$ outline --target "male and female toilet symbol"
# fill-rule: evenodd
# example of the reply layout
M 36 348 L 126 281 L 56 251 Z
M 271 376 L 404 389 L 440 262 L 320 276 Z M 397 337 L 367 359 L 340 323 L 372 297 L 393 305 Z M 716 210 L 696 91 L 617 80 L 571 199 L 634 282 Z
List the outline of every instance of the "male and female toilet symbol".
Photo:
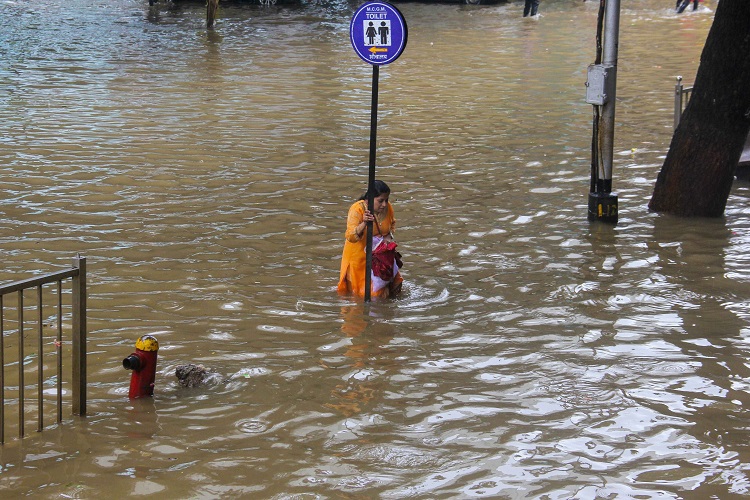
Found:
M 359 57 L 370 64 L 379 65 L 387 64 L 397 59 L 405 48 L 407 37 L 407 28 L 405 20 L 398 9 L 386 2 L 373 1 L 364 4 L 355 12 L 350 25 L 350 37 L 353 48 Z

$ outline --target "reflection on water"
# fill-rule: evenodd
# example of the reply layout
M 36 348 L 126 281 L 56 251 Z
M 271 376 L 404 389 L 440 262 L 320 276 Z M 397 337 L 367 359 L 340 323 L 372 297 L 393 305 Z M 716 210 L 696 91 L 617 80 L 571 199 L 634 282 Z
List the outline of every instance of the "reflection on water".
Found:
M 750 232 L 747 184 L 735 184 L 723 220 L 683 220 L 651 214 L 645 206 L 671 137 L 672 90 L 676 74 L 692 82 L 716 2 L 678 16 L 668 2 L 632 0 L 622 10 L 614 182 L 622 210 L 616 228 L 586 221 L 591 113 L 583 98 L 586 67 L 593 61 L 597 2 L 543 2 L 539 19 L 523 19 L 518 1 L 490 7 L 406 3 L 399 5 L 410 26 L 409 44 L 399 61 L 381 70 L 377 174 L 392 186 L 406 285 L 401 300 L 363 304 L 335 294 L 347 207 L 367 183 L 371 71 L 349 47 L 348 24 L 355 5 L 274 7 L 226 3 L 216 30 L 206 31 L 204 5 L 187 3 L 48 1 L 2 2 L 0 128 L 2 174 L 0 228 L 5 282 L 66 265 L 77 251 L 87 256 L 89 272 L 89 415 L 47 429 L 16 440 L 16 409 L 8 402 L 5 445 L 0 450 L 0 485 L 8 494 L 87 498 L 114 491 L 129 495 L 160 494 L 170 498 L 288 496 L 575 498 L 619 497 L 720 498 L 749 493 L 747 436 L 749 304 L 747 294 Z M 127 401 L 128 374 L 120 365 L 137 338 L 147 332 L 160 338 L 157 384 L 154 400 Z M 177 386 L 173 369 L 186 362 L 202 363 L 227 376 L 222 384 L 188 389 Z
M 399 350 L 395 347 L 390 347 L 394 334 L 394 327 L 380 314 L 366 315 L 374 309 L 371 305 L 359 304 L 343 307 L 341 312 L 343 323 L 341 328 L 346 340 L 336 347 L 344 350 L 343 355 L 321 360 L 321 365 L 328 369 L 348 369 L 343 379 L 332 391 L 333 402 L 324 405 L 339 412 L 346 417 L 352 417 L 372 407 L 374 400 L 382 396 L 384 385 L 382 380 L 390 369 L 396 368 L 396 361 L 389 356 Z M 333 345 L 325 350 L 334 350 Z M 381 312 L 389 312 L 383 308 Z

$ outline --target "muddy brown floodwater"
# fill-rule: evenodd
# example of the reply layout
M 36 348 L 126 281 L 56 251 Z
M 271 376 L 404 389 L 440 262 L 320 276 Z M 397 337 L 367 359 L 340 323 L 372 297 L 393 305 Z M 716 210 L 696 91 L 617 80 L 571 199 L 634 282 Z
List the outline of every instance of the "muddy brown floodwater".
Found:
M 621 207 L 617 227 L 586 221 L 592 110 L 584 101 L 586 68 L 593 61 L 598 1 L 543 1 L 537 19 L 523 19 L 519 0 L 489 7 L 397 3 L 409 25 L 409 42 L 399 61 L 380 69 L 378 175 L 391 186 L 405 268 L 402 299 L 365 305 L 335 293 L 347 209 L 367 183 L 371 69 L 354 54 L 347 35 L 354 4 L 321 4 L 295 8 L 224 2 L 215 31 L 206 31 L 202 4 L 113 0 L 8 0 L 0 2 L 0 240 L 4 283 L 65 267 L 77 252 L 86 256 L 89 270 L 88 415 L 77 419 L 66 406 L 64 422 L 18 439 L 13 393 L 7 392 L 6 442 L 0 449 L 0 486 L 4 495 L 71 499 L 158 494 L 159 498 L 725 498 L 750 494 L 748 432 L 750 328 L 750 189 L 737 181 L 722 219 L 676 219 L 648 212 L 647 203 L 671 139 L 674 77 L 692 83 L 717 2 L 706 0 L 698 11 L 675 15 L 672 1 L 624 1 L 621 17 L 614 183 Z M 156 335 L 160 344 L 155 397 L 130 403 L 123 361 L 143 334 Z M 175 366 L 200 363 L 232 379 L 215 387 L 183 388 L 176 383 Z M 16 342 L 9 322 L 5 343 Z

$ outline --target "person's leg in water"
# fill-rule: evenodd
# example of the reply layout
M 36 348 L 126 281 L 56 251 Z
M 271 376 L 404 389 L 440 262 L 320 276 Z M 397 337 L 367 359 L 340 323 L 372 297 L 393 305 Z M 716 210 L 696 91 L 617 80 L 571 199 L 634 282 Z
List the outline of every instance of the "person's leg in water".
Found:
M 525 0 L 525 5 L 524 10 L 523 17 L 533 16 L 537 15 L 538 5 L 539 7 L 539 0 Z
M 693 1 L 694 5 L 693 6 L 693 10 L 697 10 L 697 6 L 698 0 L 682 0 L 677 0 L 676 8 L 676 12 L 678 13 L 682 13 L 692 1 Z

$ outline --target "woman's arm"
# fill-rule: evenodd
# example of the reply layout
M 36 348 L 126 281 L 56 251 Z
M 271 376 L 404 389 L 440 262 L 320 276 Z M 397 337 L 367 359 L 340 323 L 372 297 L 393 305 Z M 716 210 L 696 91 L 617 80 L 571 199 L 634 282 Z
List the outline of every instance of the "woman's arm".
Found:
M 350 208 L 347 219 L 347 229 L 345 235 L 346 240 L 353 243 L 360 241 L 364 235 L 366 231 L 365 213 L 361 203 L 356 203 Z

